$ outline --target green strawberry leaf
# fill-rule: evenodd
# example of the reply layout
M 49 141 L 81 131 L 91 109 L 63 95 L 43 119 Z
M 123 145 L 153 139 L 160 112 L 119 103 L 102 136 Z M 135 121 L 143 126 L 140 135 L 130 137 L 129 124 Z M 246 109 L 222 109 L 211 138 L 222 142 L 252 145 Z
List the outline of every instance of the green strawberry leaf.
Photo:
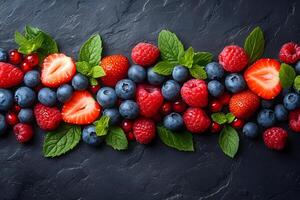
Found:
M 82 61 L 80 62 L 76 62 L 76 70 L 80 73 L 86 76 L 88 76 L 90 72 L 92 69 L 91 65 L 87 62 L 86 61 Z
M 95 66 L 99 65 L 100 59 L 101 59 L 102 49 L 102 43 L 101 38 L 99 34 L 94 34 L 84 43 L 80 49 L 79 56 L 79 61 L 85 61 L 89 63 L 90 65 Z
M 65 124 L 62 124 L 57 130 L 50 132 L 47 133 L 44 141 L 43 148 L 43 153 L 45 157 L 56 157 L 61 155 L 73 149 L 79 142 L 81 138 L 81 130 L 80 126 L 73 126 Z
M 196 52 L 195 54 L 194 52 L 193 63 L 196 65 L 205 66 L 212 61 L 213 56 L 214 55 L 208 52 Z
M 221 132 L 219 136 L 219 144 L 222 150 L 225 154 L 226 155 L 232 158 L 235 156 L 238 150 L 239 144 L 239 137 L 237 132 L 235 129 L 228 125 L 226 125 Z
M 287 88 L 292 86 L 295 78 L 296 77 L 296 73 L 293 67 L 287 64 L 283 63 L 282 63 L 280 68 L 279 75 L 281 85 L 283 88 Z
M 180 151 L 194 151 L 193 140 L 192 134 L 186 131 L 185 131 L 181 133 L 174 133 L 162 126 L 157 126 L 158 134 L 162 142 L 168 146 L 176 149 Z
M 179 60 L 179 64 L 180 64 L 188 68 L 192 68 L 193 64 L 194 51 L 192 47 L 191 47 L 187 49 L 183 55 Z
M 109 130 L 108 134 L 106 136 L 105 140 L 107 145 L 111 146 L 113 149 L 118 150 L 124 150 L 128 148 L 128 141 L 126 136 L 122 129 L 118 127 L 114 126 L 115 127 L 110 127 Z
M 221 112 L 217 112 L 219 113 L 214 113 L 211 115 L 211 119 L 215 122 L 219 124 L 223 124 L 227 123 L 227 119 L 225 114 Z
M 161 75 L 167 76 L 172 74 L 173 69 L 175 65 L 171 63 L 168 61 L 161 61 L 159 62 L 154 66 L 153 71 Z
M 248 55 L 250 59 L 249 58 L 249 63 L 251 64 L 257 60 L 263 55 L 264 51 L 265 42 L 263 32 L 261 28 L 260 27 L 256 27 L 249 35 L 246 39 L 244 44 L 244 48 Z
M 94 122 L 96 132 L 97 136 L 102 136 L 107 135 L 109 128 L 109 122 L 110 118 L 107 116 L 102 116 L 99 120 Z
M 294 82 L 293 86 L 296 92 L 300 92 L 300 75 L 297 75 L 294 81 Z
M 195 65 L 193 67 L 189 69 L 190 74 L 195 78 L 198 79 L 205 79 L 207 78 L 207 74 L 206 71 L 205 71 L 203 66 Z
M 91 75 L 93 78 L 97 78 L 102 77 L 106 75 L 105 72 L 101 66 L 95 66 L 92 68 Z
M 98 83 L 97 79 L 96 79 L 92 77 L 91 78 L 90 76 L 89 81 L 92 86 L 94 86 L 98 85 Z
M 234 121 L 235 117 L 232 113 L 227 113 L 226 115 L 227 123 L 230 123 Z

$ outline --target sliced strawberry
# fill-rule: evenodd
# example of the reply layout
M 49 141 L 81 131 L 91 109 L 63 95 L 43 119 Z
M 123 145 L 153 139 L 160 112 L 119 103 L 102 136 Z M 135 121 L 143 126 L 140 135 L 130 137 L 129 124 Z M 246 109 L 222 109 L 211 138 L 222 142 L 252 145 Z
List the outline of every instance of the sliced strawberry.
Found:
M 63 105 L 62 112 L 62 117 L 64 121 L 68 123 L 82 125 L 89 124 L 95 121 L 98 117 L 100 113 L 101 109 L 100 105 L 96 102 L 91 94 L 87 91 L 76 91 L 71 98 L 67 103 Z
M 274 59 L 261 59 L 257 61 L 246 70 L 244 74 L 245 79 L 249 88 L 255 93 L 259 96 L 264 99 L 272 99 L 276 97 L 280 92 L 282 88 L 280 84 L 279 74 L 280 68 L 280 63 Z
M 68 82 L 72 79 L 76 72 L 76 68 L 75 64 L 71 58 L 61 53 L 56 53 L 50 55 L 44 59 L 42 67 L 41 80 L 44 85 L 50 87 L 58 87 L 63 84 Z

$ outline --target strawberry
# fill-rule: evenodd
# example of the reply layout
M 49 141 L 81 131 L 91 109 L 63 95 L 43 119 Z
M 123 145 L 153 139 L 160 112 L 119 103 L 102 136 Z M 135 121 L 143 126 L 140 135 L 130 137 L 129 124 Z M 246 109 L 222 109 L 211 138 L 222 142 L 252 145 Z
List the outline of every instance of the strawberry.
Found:
M 13 65 L 7 63 L 1 62 L 0 63 L 0 88 L 10 88 L 16 86 L 21 83 L 22 83 L 24 75 L 24 73 L 18 68 Z
M 295 132 L 300 132 L 300 108 L 295 110 L 294 110 L 289 113 L 289 125 L 290 129 L 294 131 Z
M 154 86 L 148 85 L 140 85 L 137 87 L 136 96 L 136 101 L 139 106 L 140 110 L 140 114 L 145 117 L 152 117 L 156 115 L 159 112 L 164 100 L 160 90 L 159 88 Z
M 50 55 L 44 59 L 42 66 L 41 78 L 41 82 L 46 86 L 51 87 L 59 87 L 59 86 L 68 82 L 72 79 L 76 72 L 76 68 L 75 64 L 71 58 L 61 53 L 56 53 Z
M 263 134 L 263 139 L 266 146 L 270 149 L 278 150 L 282 150 L 285 147 L 288 136 L 288 133 L 283 129 L 279 127 L 274 127 L 267 129 Z
M 147 144 L 149 143 L 155 138 L 156 134 L 156 127 L 154 121 L 150 119 L 142 118 L 136 119 L 133 125 L 133 133 L 135 137 L 136 141 L 142 144 Z
M 62 119 L 60 111 L 57 107 L 48 107 L 44 105 L 39 103 L 34 108 L 34 112 L 36 120 L 38 125 L 41 129 L 49 131 L 54 130 L 60 125 Z
M 230 100 L 229 105 L 229 109 L 230 111 L 235 117 L 243 119 L 246 119 L 250 117 L 256 112 L 260 105 L 260 98 L 255 94 L 249 90 L 247 90 L 233 95 Z
M 62 117 L 64 121 L 68 123 L 82 125 L 89 124 L 95 121 L 98 117 L 101 111 L 101 107 L 100 106 L 95 100 L 92 95 L 87 91 L 75 91 L 73 95 L 69 101 L 63 105 L 62 110 Z
M 101 81 L 107 86 L 114 87 L 118 81 L 126 77 L 129 66 L 129 62 L 127 58 L 125 56 L 121 55 L 113 55 L 105 57 L 101 60 L 100 66 L 102 67 L 106 74 L 104 77 L 101 77 Z
M 244 74 L 244 77 L 250 90 L 251 90 L 256 94 L 264 99 L 273 99 L 280 93 L 282 88 L 281 89 L 280 81 L 279 77 L 280 63 L 274 59 L 261 59 L 257 61 L 246 70 Z

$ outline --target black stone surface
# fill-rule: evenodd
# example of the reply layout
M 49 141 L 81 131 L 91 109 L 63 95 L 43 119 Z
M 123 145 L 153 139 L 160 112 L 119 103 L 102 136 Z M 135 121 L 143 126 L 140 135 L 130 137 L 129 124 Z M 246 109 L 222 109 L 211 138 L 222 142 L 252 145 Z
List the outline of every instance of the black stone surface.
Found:
M 289 146 L 286 151 L 278 153 L 266 149 L 261 140 L 250 141 L 241 136 L 240 149 L 237 157 L 232 160 L 223 155 L 217 144 L 217 135 L 209 134 L 195 137 L 196 153 L 178 152 L 166 147 L 158 141 L 149 146 L 131 144 L 129 150 L 125 152 L 114 151 L 109 147 L 92 148 L 84 144 L 80 144 L 75 151 L 57 159 L 45 159 L 42 155 L 42 142 L 44 134 L 37 130 L 34 141 L 26 145 L 19 145 L 11 134 L 0 138 L 0 199 L 82 199 L 160 199 L 171 200 L 184 199 L 188 200 L 221 199 L 229 200 L 300 199 L 300 134 L 289 133 Z M 292 1 L 251 1 L 235 0 L 230 1 L 188 0 L 180 1 L 166 0 L 162 1 L 146 0 L 74 1 L 36 0 L 32 1 L 18 0 L 0 0 L 0 46 L 7 49 L 15 47 L 13 37 L 15 29 L 21 31 L 26 24 L 36 26 L 50 33 L 59 43 L 61 51 L 76 58 L 80 46 L 91 34 L 98 32 L 102 35 L 105 45 L 105 54 L 122 53 L 129 56 L 131 48 L 139 41 L 155 42 L 160 30 L 166 28 L 177 33 L 186 46 L 192 46 L 196 49 L 210 51 L 217 55 L 225 45 L 232 43 L 242 45 L 245 38 L 252 28 L 258 25 L 264 29 L 267 44 L 265 53 L 265 57 L 276 57 L 282 43 L 293 40 L 300 43 L 300 2 L 296 0 Z

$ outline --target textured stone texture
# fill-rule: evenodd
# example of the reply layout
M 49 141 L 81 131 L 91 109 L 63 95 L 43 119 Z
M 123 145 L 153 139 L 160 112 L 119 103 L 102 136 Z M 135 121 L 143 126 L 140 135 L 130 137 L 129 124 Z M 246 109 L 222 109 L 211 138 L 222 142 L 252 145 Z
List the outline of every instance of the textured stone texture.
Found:
M 42 157 L 42 142 L 44 135 L 41 131 L 37 131 L 33 143 L 19 146 L 12 135 L 0 138 L 0 199 L 128 199 L 164 199 L 169 200 L 184 199 L 188 200 L 221 199 L 256 199 L 299 199 L 300 191 L 300 134 L 289 133 L 289 147 L 286 151 L 279 153 L 267 150 L 261 140 L 252 142 L 242 137 L 238 156 L 233 160 L 225 157 L 218 147 L 216 135 L 195 136 L 195 145 L 198 150 L 194 153 L 183 153 L 167 148 L 158 141 L 147 147 L 132 143 L 128 152 L 115 152 L 110 147 L 91 148 L 82 143 L 71 153 L 58 159 L 46 159 Z M 300 30 L 300 2 L 296 0 L 292 1 L 250 1 L 237 0 L 231 1 L 185 0 L 181 1 L 165 0 L 130 0 L 90 1 L 86 0 L 72 1 L 38 0 L 32 1 L 2 0 L 0 4 L 0 46 L 7 49 L 14 48 L 13 35 L 15 30 L 21 31 L 26 24 L 36 26 L 50 33 L 59 42 L 61 51 L 76 58 L 80 46 L 91 34 L 98 32 L 102 35 L 105 45 L 105 54 L 122 53 L 128 56 L 135 43 L 141 41 L 156 42 L 157 34 L 161 29 L 166 28 L 176 32 L 186 46 L 192 45 L 195 49 L 210 51 L 217 55 L 225 45 L 233 43 L 242 45 L 244 39 L 252 28 L 259 25 L 264 29 L 267 42 L 265 56 L 276 57 L 280 46 L 285 42 L 292 40 L 299 42 Z

